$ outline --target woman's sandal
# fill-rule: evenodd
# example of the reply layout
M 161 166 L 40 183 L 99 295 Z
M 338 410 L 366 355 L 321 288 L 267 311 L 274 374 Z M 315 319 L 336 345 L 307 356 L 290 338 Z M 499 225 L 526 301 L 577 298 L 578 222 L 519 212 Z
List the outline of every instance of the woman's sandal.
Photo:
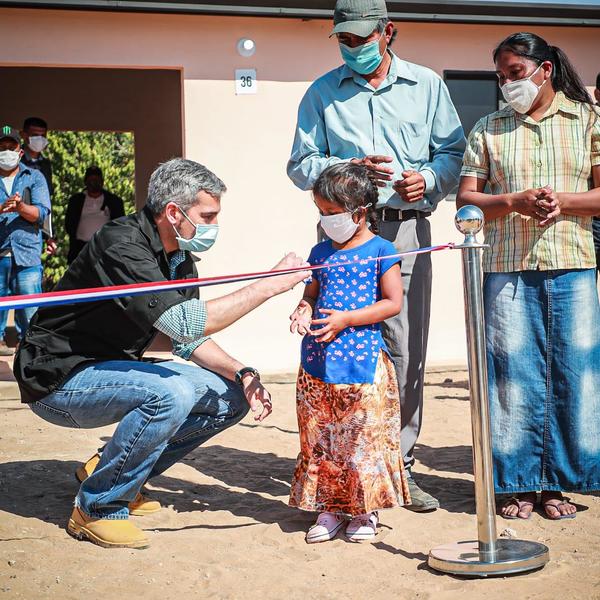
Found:
M 566 498 L 558 499 L 560 498 L 550 498 L 542 502 L 542 506 L 544 510 L 546 517 L 550 520 L 555 520 L 572 519 L 576 518 L 576 512 L 571 514 L 562 514 L 558 507 L 566 505 L 571 504 Z M 549 507 L 553 508 L 558 512 L 558 516 L 554 516 L 549 513 L 548 509 Z
M 529 520 L 533 511 L 534 503 L 529 501 L 523 500 L 514 496 L 507 499 L 502 505 L 500 511 L 500 516 L 506 519 L 513 520 L 520 519 L 525 520 Z M 508 515 L 503 513 L 502 510 L 507 507 L 512 505 L 515 506 L 519 509 L 517 515 Z M 520 517 L 519 515 L 527 506 L 531 507 L 531 511 L 529 513 L 526 517 Z

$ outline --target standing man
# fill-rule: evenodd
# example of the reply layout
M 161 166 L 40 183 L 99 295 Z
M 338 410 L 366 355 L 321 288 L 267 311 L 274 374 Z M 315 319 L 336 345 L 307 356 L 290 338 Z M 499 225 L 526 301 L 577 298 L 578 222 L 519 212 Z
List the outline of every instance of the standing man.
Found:
M 102 170 L 97 166 L 91 166 L 86 169 L 84 176 L 85 190 L 69 197 L 65 218 L 65 228 L 69 238 L 69 247 L 67 259 L 69 264 L 73 262 L 85 245 L 100 228 L 109 221 L 124 216 L 124 204 L 122 199 L 104 188 L 104 182 Z
M 0 130 L 0 296 L 27 294 L 41 293 L 42 266 L 41 262 L 42 240 L 40 229 L 44 220 L 50 211 L 50 204 L 48 188 L 43 176 L 39 171 L 30 168 L 21 163 L 22 151 L 19 132 L 10 126 L 2 126 Z M 23 337 L 28 324 L 36 309 L 34 307 L 15 310 L 15 323 L 19 340 Z M 9 355 L 13 353 L 7 346 L 4 339 L 8 311 L 0 311 L 0 355 Z
M 29 168 L 39 170 L 45 178 L 48 187 L 51 204 L 53 197 L 52 166 L 50 160 L 42 153 L 49 144 L 47 137 L 48 126 L 46 121 L 38 117 L 28 117 L 24 121 L 21 133 L 24 143 L 23 148 L 24 152 L 21 162 Z M 48 254 L 53 254 L 56 250 L 56 242 L 53 237 L 52 218 L 51 210 L 44 221 L 42 228 L 42 233 L 46 242 Z
M 429 217 L 439 202 L 457 186 L 465 142 L 462 127 L 444 82 L 430 69 L 401 60 L 389 49 L 397 32 L 388 18 L 385 0 L 338 0 L 335 6 L 333 35 L 337 37 L 344 64 L 315 81 L 304 96 L 299 109 L 298 123 L 287 174 L 299 188 L 309 190 L 320 173 L 331 164 L 346 161 L 367 165 L 380 189 L 378 206 L 379 234 L 393 242 L 399 252 L 431 245 Z M 439 505 L 437 500 L 419 487 L 412 477 L 413 452 L 421 427 L 423 403 L 423 383 L 430 313 L 431 279 L 431 260 L 429 254 L 403 259 L 402 274 L 405 295 L 403 312 L 385 322 L 383 330 L 385 340 L 395 365 L 402 406 L 402 447 L 412 500 L 411 509 L 420 512 L 435 510 Z

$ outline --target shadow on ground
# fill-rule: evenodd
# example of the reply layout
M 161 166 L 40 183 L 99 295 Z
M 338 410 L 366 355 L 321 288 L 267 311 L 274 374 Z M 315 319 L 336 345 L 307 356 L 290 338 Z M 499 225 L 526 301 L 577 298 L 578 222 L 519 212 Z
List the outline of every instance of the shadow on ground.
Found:
M 425 381 L 424 385 L 430 387 L 437 387 L 449 389 L 462 389 L 469 390 L 469 384 L 468 380 L 462 380 L 456 381 L 448 379 L 440 382 Z
M 432 447 L 418 442 L 415 448 L 415 457 L 424 465 L 434 470 L 462 474 L 473 474 L 472 465 L 472 450 L 471 446 L 461 445 L 456 446 Z
M 314 516 L 287 506 L 288 487 L 296 460 L 269 453 L 258 453 L 216 445 L 195 450 L 182 462 L 203 474 L 219 481 L 219 483 L 199 484 L 165 474 L 152 480 L 152 495 L 164 506 L 171 506 L 179 512 L 229 511 L 232 515 L 253 521 L 232 526 L 246 527 L 256 523 L 278 524 L 284 532 L 305 531 Z M 51 460 L 17 461 L 0 464 L 0 510 L 29 518 L 34 518 L 64 527 L 72 509 L 72 503 L 79 486 L 73 474 L 80 463 L 73 461 Z M 472 484 L 468 481 L 429 474 L 419 474 L 419 484 L 439 498 L 443 509 L 453 512 L 473 513 Z M 195 528 L 218 529 L 218 525 L 202 524 L 188 525 L 181 529 Z M 430 449 L 432 458 L 440 449 Z M 428 454 L 421 451 L 421 459 Z
M 152 497 L 160 501 L 163 506 L 171 506 L 179 512 L 228 511 L 239 517 L 267 524 L 277 523 L 284 532 L 305 531 L 313 516 L 287 506 L 288 486 L 273 480 L 265 473 L 273 474 L 288 471 L 293 461 L 271 455 L 257 454 L 252 457 L 256 464 L 255 468 L 243 463 L 249 459 L 250 453 L 224 448 L 216 461 L 216 452 L 207 447 L 208 456 L 202 457 L 197 468 L 212 477 L 225 480 L 226 484 L 199 484 L 166 475 L 162 475 L 152 480 L 152 484 L 160 488 L 152 491 Z M 64 527 L 72 509 L 73 499 L 79 489 L 73 472 L 81 464 L 73 461 L 48 460 L 8 462 L 0 465 L 0 487 L 4 490 L 0 497 L 0 510 L 28 518 L 34 518 Z M 255 491 L 237 491 L 230 489 L 228 485 L 250 488 L 271 494 L 285 494 L 285 501 L 262 496 Z M 209 525 L 185 525 L 181 529 L 200 528 L 219 528 Z M 195 466 L 196 459 L 192 456 L 187 462 Z M 254 523 L 245 523 L 238 525 L 244 527 Z M 175 527 L 161 531 L 179 529 Z M 206 466 L 212 460 L 214 464 Z M 35 480 L 36 486 L 30 485 Z

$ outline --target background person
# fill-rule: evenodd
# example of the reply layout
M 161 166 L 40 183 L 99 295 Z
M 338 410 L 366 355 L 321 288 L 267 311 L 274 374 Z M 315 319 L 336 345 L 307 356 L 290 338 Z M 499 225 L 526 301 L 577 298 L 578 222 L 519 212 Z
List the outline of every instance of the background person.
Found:
M 329 166 L 342 162 L 352 162 L 365 165 L 381 189 L 377 206 L 379 235 L 393 243 L 398 252 L 431 245 L 431 232 L 428 218 L 441 200 L 456 188 L 465 143 L 462 127 L 445 85 L 439 76 L 429 69 L 400 59 L 390 49 L 396 31 L 388 16 L 384 0 L 338 0 L 335 6 L 333 35 L 337 36 L 340 51 L 345 64 L 324 75 L 312 84 L 301 101 L 296 132 L 287 171 L 293 182 L 303 190 L 311 189 L 319 175 Z M 435 510 L 439 505 L 438 501 L 419 487 L 413 478 L 414 448 L 422 425 L 424 376 L 431 304 L 431 259 L 429 254 L 405 258 L 401 265 L 404 294 L 403 312 L 382 323 L 382 332 L 396 371 L 402 409 L 402 447 L 412 501 L 408 508 L 417 511 Z
M 65 228 L 69 238 L 69 249 L 67 258 L 68 264 L 72 263 L 86 244 L 99 229 L 108 222 L 124 215 L 124 204 L 121 198 L 104 189 L 104 183 L 102 171 L 98 166 L 91 166 L 86 169 L 84 177 L 85 191 L 69 197 L 65 218 Z
M 600 392 L 600 310 L 595 274 L 596 263 L 590 217 L 600 213 L 600 118 L 582 82 L 564 52 L 533 33 L 514 33 L 495 48 L 493 56 L 501 88 L 509 106 L 480 120 L 469 135 L 458 196 L 458 205 L 475 204 L 485 212 L 485 242 L 490 245 L 483 256 L 485 319 L 494 467 L 496 493 L 509 494 L 500 511 L 507 518 L 529 518 L 537 500 L 536 492 L 541 490 L 541 504 L 548 519 L 574 518 L 577 508 L 563 497 L 562 491 L 590 491 L 600 488 L 600 416 L 597 405 Z
M 23 154 L 21 162 L 32 169 L 40 170 L 45 179 L 48 187 L 51 205 L 53 198 L 52 166 L 50 160 L 42 154 L 49 144 L 47 137 L 48 128 L 46 120 L 36 117 L 28 117 L 24 121 L 21 133 L 23 140 Z M 51 209 L 44 221 L 42 228 L 42 233 L 45 240 L 48 254 L 53 254 L 57 248 L 56 240 L 54 238 L 52 223 L 52 213 Z
M 16 129 L 6 125 L 0 128 L 0 296 L 41 293 L 42 267 L 41 261 L 42 243 L 41 228 L 44 220 L 50 211 L 50 202 L 47 184 L 42 173 L 21 163 L 22 151 L 19 133 Z M 15 309 L 15 324 L 19 341 L 23 338 L 29 322 L 35 311 L 35 307 Z M 11 355 L 12 351 L 8 348 L 4 339 L 8 314 L 7 310 L 0 310 L 0 355 Z
M 23 399 L 40 418 L 65 427 L 91 428 L 117 423 L 116 430 L 98 457 L 91 458 L 82 470 L 84 475 L 67 528 L 69 534 L 105 547 L 145 548 L 149 543 L 145 533 L 129 521 L 129 513 L 146 514 L 160 509 L 160 505 L 140 494 L 145 481 L 163 472 L 208 439 L 242 419 L 250 407 L 260 421 L 272 412 L 270 394 L 263 388 L 257 371 L 231 357 L 207 336 L 227 327 L 274 295 L 286 292 L 311 273 L 301 272 L 259 280 L 231 294 L 205 302 L 200 299 L 198 287 L 94 302 L 40 308 L 34 316 L 26 340 L 20 345 L 13 368 Z M 162 281 L 197 277 L 191 253 L 208 250 L 216 240 L 223 182 L 203 166 L 190 160 L 174 159 L 159 166 L 151 176 L 146 206 L 138 213 L 107 223 L 85 246 L 54 289 L 65 290 Z M 194 364 L 169 361 L 156 363 L 142 361 L 143 354 L 159 331 L 172 338 L 174 354 Z M 279 263 L 276 268 L 307 266 L 292 253 Z

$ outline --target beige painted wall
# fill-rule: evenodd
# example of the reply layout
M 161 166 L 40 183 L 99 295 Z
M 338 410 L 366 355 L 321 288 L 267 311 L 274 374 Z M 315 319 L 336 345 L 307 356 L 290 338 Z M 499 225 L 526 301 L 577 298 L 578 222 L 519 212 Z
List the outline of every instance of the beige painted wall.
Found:
M 178 67 L 183 68 L 186 156 L 206 164 L 225 180 L 230 190 L 223 200 L 222 233 L 216 248 L 205 256 L 202 269 L 205 274 L 229 273 L 263 268 L 272 265 L 284 251 L 293 250 L 306 255 L 315 239 L 316 212 L 308 195 L 295 189 L 285 174 L 299 100 L 311 81 L 340 62 L 335 42 L 328 39 L 330 24 L 319 20 L 273 19 L 11 9 L 0 9 L 0 33 L 4 42 L 0 64 Z M 509 26 L 458 25 L 401 23 L 395 51 L 408 60 L 427 65 L 441 73 L 444 69 L 491 70 L 491 51 L 494 44 L 517 28 Z M 225 347 L 244 361 L 268 372 L 296 369 L 299 343 L 287 334 L 287 316 L 298 298 L 299 290 L 277 298 L 217 337 Z M 429 363 L 463 363 L 466 359 L 463 320 L 460 257 L 457 251 L 434 255 L 434 284 Z M 530 28 L 567 52 L 589 86 L 600 68 L 600 29 L 543 27 Z M 445 201 L 432 218 L 433 242 L 460 241 L 452 222 L 453 204 Z M 246 67 L 258 68 L 259 87 L 257 96 L 234 96 L 233 70 Z M 238 57 L 234 47 L 239 37 L 250 37 L 257 42 L 257 53 L 251 58 Z M 22 44 L 23 31 L 36 31 L 36 39 L 29 35 L 27 47 Z M 212 288 L 206 295 L 224 292 L 224 288 Z

